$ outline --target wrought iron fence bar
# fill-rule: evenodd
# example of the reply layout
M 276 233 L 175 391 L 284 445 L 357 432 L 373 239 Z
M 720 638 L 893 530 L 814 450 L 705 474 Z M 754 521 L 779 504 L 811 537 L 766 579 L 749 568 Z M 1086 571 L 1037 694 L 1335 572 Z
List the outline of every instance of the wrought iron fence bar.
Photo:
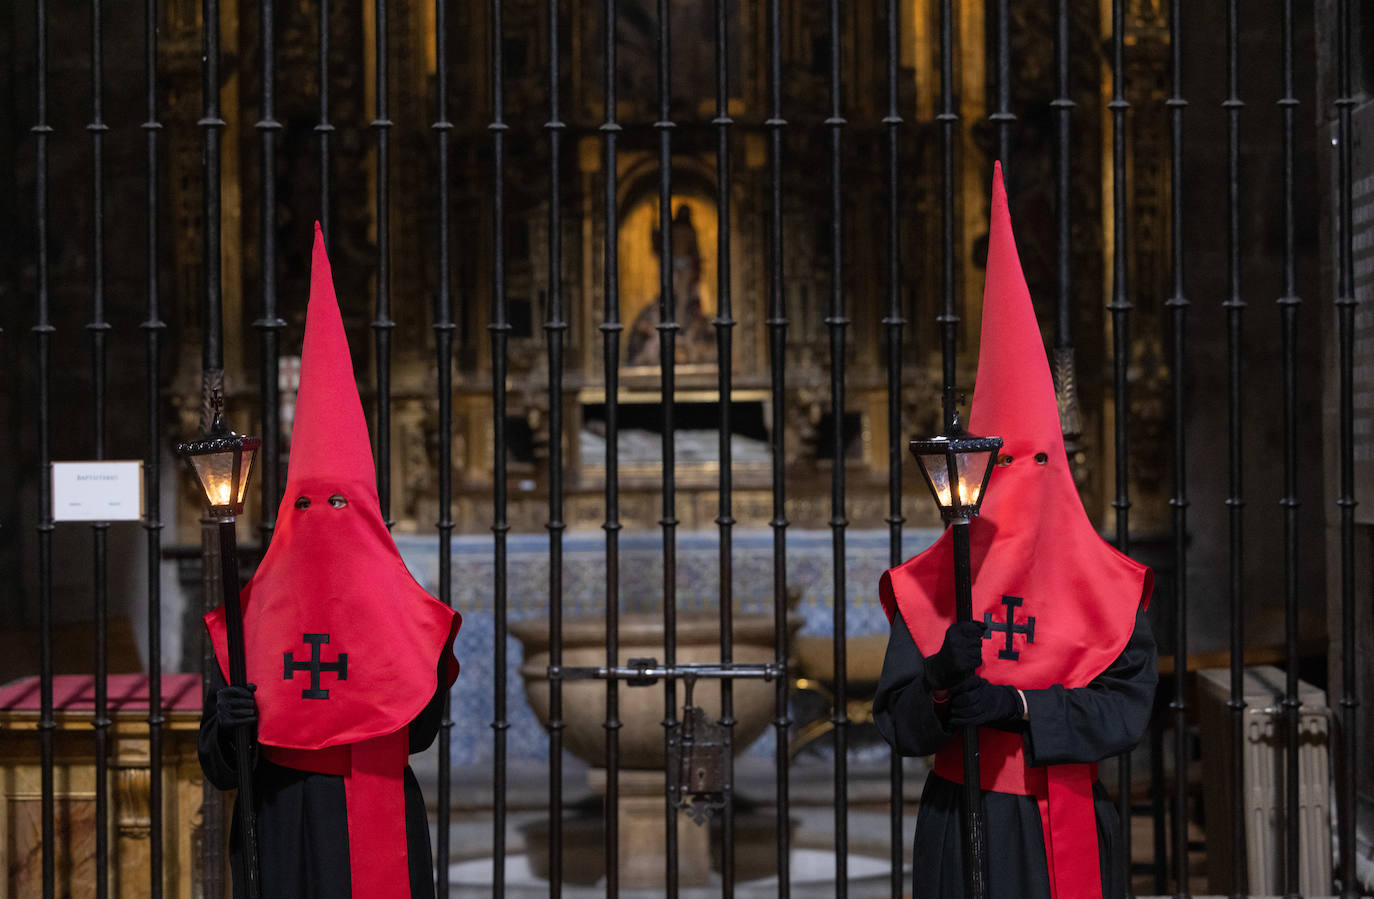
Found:
M 1227 217 L 1228 288 L 1226 301 L 1228 384 L 1228 491 L 1227 502 L 1229 538 L 1230 687 L 1231 761 L 1229 774 L 1232 806 L 1230 818 L 1231 897 L 1243 897 L 1246 883 L 1245 801 L 1244 796 L 1244 676 L 1243 455 L 1244 303 L 1241 278 L 1240 141 L 1239 122 L 1243 103 L 1238 97 L 1239 12 L 1236 0 L 1229 0 L 1227 7 L 1227 98 L 1222 105 L 1227 115 Z
M 394 524 L 391 514 L 390 425 L 391 338 L 395 323 L 391 318 L 390 289 L 390 245 L 389 134 L 393 124 L 389 118 L 388 12 L 386 0 L 375 0 L 375 116 L 369 125 L 376 133 L 376 249 L 377 257 L 375 318 L 371 325 L 374 335 L 376 375 L 376 461 L 380 510 L 389 530 Z
M 786 530 L 788 523 L 786 508 L 786 376 L 785 371 L 788 318 L 783 250 L 783 136 L 787 123 L 783 116 L 783 97 L 781 0 L 769 0 L 767 11 L 768 79 L 769 112 L 765 124 L 768 134 L 769 222 L 768 280 L 769 302 L 768 320 L 771 411 L 771 463 L 773 554 L 773 592 L 776 666 L 785 671 L 788 660 Z M 788 733 L 790 728 L 788 684 L 781 677 L 775 691 L 776 860 L 779 899 L 790 897 L 790 846 Z
M 606 568 L 605 607 L 607 668 L 615 668 L 618 660 L 619 582 L 619 493 L 618 424 L 619 346 L 621 330 L 618 271 L 617 138 L 622 128 L 617 121 L 616 46 L 617 0 L 603 0 L 603 51 L 604 121 L 599 128 L 603 143 L 603 236 L 604 252 L 603 319 L 600 328 L 603 336 L 604 398 L 606 420 L 605 519 L 602 526 L 606 536 Z M 604 847 L 607 898 L 619 897 L 618 845 L 619 837 L 619 708 L 618 681 L 608 680 L 604 728 L 606 732 L 606 775 Z
M 280 395 L 278 378 L 280 333 L 286 327 L 277 310 L 276 173 L 276 138 L 283 125 L 275 119 L 275 8 L 273 0 L 260 0 L 261 119 L 254 126 L 259 135 L 261 170 L 260 205 L 261 316 L 252 324 L 259 334 L 261 412 L 261 502 L 259 530 L 264 551 L 272 539 L 282 488 L 280 482 Z
M 563 541 L 566 524 L 564 520 L 563 450 L 564 427 L 563 408 L 564 351 L 568 325 L 564 318 L 562 284 L 562 213 L 561 146 L 565 128 L 560 109 L 559 0 L 548 0 L 549 41 L 548 58 L 549 90 L 549 119 L 544 125 L 549 141 L 547 318 L 545 328 L 547 339 L 549 392 L 549 496 L 549 587 L 550 667 L 562 667 L 563 604 Z M 549 749 L 549 899 L 560 899 L 562 892 L 563 858 L 563 700 L 561 679 L 550 676 Z
M 1295 116 L 1299 102 L 1294 92 L 1293 19 L 1292 0 L 1284 0 L 1282 15 L 1282 63 L 1284 95 L 1278 102 L 1282 118 L 1283 294 L 1278 298 L 1281 332 L 1281 384 L 1283 408 L 1283 493 L 1279 503 L 1283 517 L 1286 681 L 1282 706 L 1285 715 L 1284 872 L 1285 895 L 1290 899 L 1300 897 L 1299 733 L 1301 704 L 1299 692 L 1299 619 L 1298 615 L 1300 547 L 1299 537 L 1298 398 L 1298 330 L 1301 301 L 1297 289 L 1294 175 L 1295 167 Z
M 1353 255 L 1352 111 L 1356 102 L 1352 74 L 1352 16 L 1350 0 L 1341 0 L 1338 13 L 1338 78 L 1341 95 L 1336 102 L 1338 109 L 1338 283 L 1336 296 L 1339 397 L 1339 443 L 1338 447 L 1341 605 L 1342 643 L 1341 733 L 1343 745 L 1338 825 L 1341 868 L 1342 897 L 1357 897 L 1356 842 L 1358 733 L 1356 714 L 1359 705 L 1356 660 L 1355 631 L 1356 626 L 1354 516 L 1355 511 L 1353 386 L 1355 297 Z
M 1165 794 L 1164 741 L 1164 722 L 1158 717 L 1153 717 L 1148 733 L 1149 737 L 1152 834 L 1153 842 L 1151 864 L 1154 895 L 1165 895 L 1168 888 L 1168 869 L 1167 798 Z
M 731 202 L 730 130 L 734 122 L 730 115 L 728 67 L 729 25 L 727 0 L 715 0 L 715 51 L 716 111 L 712 123 L 716 130 L 717 310 L 715 321 L 718 357 L 719 457 L 718 512 L 716 520 L 719 531 L 719 583 L 720 659 L 723 666 L 733 665 L 733 583 L 732 434 L 733 317 L 731 282 Z M 724 729 L 724 803 L 721 813 L 721 878 L 723 899 L 733 899 L 735 886 L 734 724 L 733 682 L 724 678 L 720 684 L 721 724 Z
M 675 363 L 677 324 L 673 279 L 674 263 L 672 233 L 672 135 L 675 124 L 672 120 L 671 20 L 669 0 L 657 0 L 657 73 L 658 119 L 653 126 L 658 138 L 659 170 L 659 320 L 658 325 L 661 396 L 660 400 L 662 460 L 661 484 L 663 559 L 663 610 L 665 659 L 670 669 L 676 660 L 676 531 L 677 523 L 675 497 Z M 671 764 L 665 766 L 665 883 L 668 899 L 676 899 L 679 890 L 678 817 L 673 787 L 676 775 Z M 672 758 L 671 747 L 677 736 L 676 684 L 671 677 L 665 680 L 663 731 L 666 760 Z M 608 235 L 608 241 L 619 235 Z
M 1163 721 L 1156 716 L 1152 719 L 1149 733 L 1150 795 L 1152 826 L 1153 892 L 1159 896 L 1167 890 L 1167 860 L 1166 799 L 1164 785 L 1164 770 Z M 1061 156 L 1060 198 L 1064 219 L 1060 226 L 1061 289 L 1066 302 L 1060 304 L 1056 346 L 1068 345 L 1068 363 L 1072 372 L 1071 315 L 1066 307 L 1071 288 L 1067 266 L 1071 263 L 1069 243 L 1071 233 L 1068 220 L 1071 211 L 1068 207 L 1069 164 L 1067 156 Z M 1067 42 L 1068 32 L 1067 0 L 1058 0 L 1061 9 L 1060 40 Z M 1060 69 L 1060 96 L 1069 103 L 1067 58 Z M 1126 870 L 1131 871 L 1131 857 L 1126 854 Z M 1067 151 L 1069 138 L 1065 135 L 1063 145 Z
M 320 223 L 327 247 L 332 245 L 330 190 L 330 137 L 335 130 L 329 119 L 329 0 L 319 0 L 318 21 L 318 47 L 319 119 L 314 128 L 318 141 L 318 174 L 320 185 Z
M 438 272 L 433 329 L 437 380 L 438 487 L 438 599 L 452 607 L 452 534 L 454 527 L 452 510 L 452 344 L 455 327 L 452 312 L 450 242 L 450 142 L 453 126 L 448 117 L 448 0 L 435 0 L 436 119 L 432 127 L 437 139 L 437 245 Z M 450 695 L 444 698 L 437 748 L 436 899 L 447 899 L 449 892 L 448 876 L 451 832 L 451 736 L 454 725 Z
M 1128 419 L 1129 315 L 1132 305 L 1129 299 L 1127 277 L 1128 244 L 1126 182 L 1126 113 L 1130 106 L 1125 97 L 1124 39 L 1125 20 L 1123 0 L 1112 0 L 1112 68 L 1113 96 L 1108 105 L 1112 116 L 1113 274 L 1112 300 L 1108 306 L 1111 313 L 1113 335 L 1115 496 L 1112 505 L 1115 512 L 1116 546 L 1123 554 L 1130 551 L 1129 511 L 1131 505 L 1129 497 Z M 1126 896 L 1134 895 L 1131 885 L 1131 761 L 1129 751 L 1118 755 L 1118 813 L 1122 851 L 1121 864 Z
M 506 876 L 507 762 L 507 643 L 508 621 L 507 592 L 507 538 L 509 527 L 507 516 L 507 346 L 511 326 L 507 318 L 505 255 L 505 135 L 508 127 L 504 119 L 504 37 L 502 0 L 491 0 L 491 48 L 492 120 L 488 127 L 492 142 L 492 319 L 489 329 L 492 343 L 493 455 L 494 619 L 494 718 L 492 724 L 494 742 L 493 769 L 493 896 L 499 899 L 505 895 Z
M 1011 169 L 1010 164 L 1010 155 L 1012 147 L 1012 128 L 1017 118 L 1011 110 L 1011 65 L 1008 0 L 997 0 L 995 18 L 995 44 L 997 75 L 996 80 L 996 110 L 987 117 L 995 127 L 997 155 L 1002 166 L 1004 181 L 1009 182 Z
M 220 66 L 219 0 L 202 0 L 202 78 L 203 116 L 197 123 L 203 134 L 203 232 L 202 263 L 205 273 L 203 286 L 202 353 L 203 380 L 207 383 L 221 376 L 223 367 L 222 320 L 221 224 L 220 220 L 221 198 L 221 149 L 225 122 L 220 116 Z
M 160 378 L 163 330 L 159 299 L 158 140 L 162 126 L 157 117 L 157 0 L 145 0 L 145 22 L 146 119 L 142 125 L 146 148 L 145 190 L 146 210 L 146 320 L 140 325 L 145 334 L 146 368 L 145 392 L 147 424 L 144 466 L 144 514 L 142 524 L 146 537 L 149 696 L 148 703 L 149 749 L 149 899 L 161 899 L 163 892 L 163 829 L 162 748 L 163 724 L 161 682 L 161 542 L 163 526 L 160 509 L 161 439 Z
M 1175 693 L 1170 705 L 1174 718 L 1174 765 L 1173 856 L 1175 875 L 1175 896 L 1184 899 L 1189 895 L 1188 872 L 1188 730 L 1186 696 L 1187 656 L 1187 468 L 1187 341 L 1189 301 L 1185 291 L 1183 132 L 1183 114 L 1188 102 L 1182 97 L 1182 0 L 1171 0 L 1169 32 L 1171 60 L 1171 95 L 1166 102 L 1171 132 L 1170 211 L 1172 290 L 1166 304 L 1171 313 L 1172 347 L 1170 371 L 1174 438 L 1174 496 L 1170 499 L 1173 521 L 1173 556 L 1175 576 Z
M 91 320 L 86 326 L 91 348 L 93 452 L 94 459 L 106 458 L 107 337 L 111 327 L 105 316 L 104 209 L 104 134 L 109 130 L 103 119 L 103 2 L 96 0 L 90 5 L 91 23 L 91 122 L 85 127 L 91 138 L 92 225 L 91 230 Z M 95 782 L 95 896 L 102 899 L 109 894 L 109 716 L 107 690 L 108 652 L 108 522 L 94 522 L 92 528 L 94 646 L 93 651 L 94 695 L 93 713 Z
M 1054 346 L 1056 350 L 1055 374 L 1060 375 L 1060 352 L 1067 350 L 1071 361 L 1073 352 L 1071 208 L 1071 121 L 1075 104 L 1071 97 L 1069 67 L 1070 34 L 1068 0 L 1056 0 L 1054 50 L 1056 95 L 1051 104 L 1055 127 L 1056 263 L 1056 322 Z
M 223 388 L 221 231 L 221 151 L 225 122 L 220 116 L 220 13 L 218 0 L 202 0 L 202 117 L 197 124 L 202 130 L 203 149 L 202 158 L 203 225 L 202 264 L 204 275 L 201 314 L 202 359 L 201 388 L 201 427 L 207 431 L 211 420 L 209 400 L 215 390 Z M 225 796 L 208 781 L 203 784 L 200 874 L 206 896 L 219 896 L 224 894 L 224 854 L 226 842 L 223 823 Z M 204 517 L 201 522 L 203 611 L 210 612 L 222 592 L 219 585 L 219 541 L 216 523 Z M 208 689 L 214 658 L 207 635 L 201 634 L 201 670 L 203 689 Z
M 601 679 L 611 681 L 642 681 L 628 686 L 651 686 L 657 679 L 689 678 L 730 680 L 749 679 L 773 680 L 786 678 L 786 666 L 775 663 L 749 663 L 713 664 L 701 663 L 668 665 L 650 659 L 644 665 L 547 667 L 550 679 L 574 680 Z
M 37 411 L 38 506 L 37 539 L 40 674 L 40 719 L 38 724 L 40 756 L 41 875 L 43 899 L 53 899 L 55 891 L 54 746 L 52 628 L 53 523 L 51 477 L 51 413 L 50 402 L 52 341 L 56 330 L 50 319 L 49 294 L 48 189 L 48 140 L 54 129 L 48 124 L 47 83 L 47 0 L 35 0 L 35 34 L 36 123 L 29 129 L 35 140 L 35 192 L 34 203 L 36 255 L 35 292 L 36 322 L 32 329 L 36 342 Z
M 845 531 L 848 524 L 845 514 L 845 341 L 848 322 L 844 307 L 843 256 L 843 129 L 847 123 L 842 114 L 841 41 L 840 0 L 829 0 L 830 49 L 829 58 L 830 114 L 825 122 L 829 133 L 831 259 L 829 308 L 825 320 L 829 333 L 832 430 L 831 507 L 833 595 L 833 663 L 834 693 L 832 713 L 834 752 L 835 887 L 837 899 L 848 897 L 848 835 L 847 758 L 848 737 L 847 694 Z
M 899 34 L 900 14 L 897 0 L 886 0 L 887 97 L 888 107 L 883 122 L 886 140 L 887 242 L 887 315 L 882 319 L 887 339 L 888 444 L 888 491 L 889 567 L 902 563 L 902 530 L 905 519 L 902 513 L 901 376 L 903 329 L 906 323 L 901 304 L 902 274 L 900 260 L 900 130 L 902 123 L 898 75 L 900 66 Z M 894 747 L 889 758 L 890 803 L 889 808 L 890 853 L 890 888 L 893 899 L 903 896 L 904 843 L 903 826 L 903 781 L 902 758 Z
M 953 57 L 953 19 L 952 0 L 942 0 L 940 10 L 940 93 L 941 111 L 936 118 L 940 124 L 941 162 L 942 306 L 936 320 L 941 332 L 941 346 L 944 426 L 952 426 L 957 378 L 957 345 L 960 317 L 956 303 L 955 184 L 955 156 L 954 137 L 960 118 L 954 92 Z

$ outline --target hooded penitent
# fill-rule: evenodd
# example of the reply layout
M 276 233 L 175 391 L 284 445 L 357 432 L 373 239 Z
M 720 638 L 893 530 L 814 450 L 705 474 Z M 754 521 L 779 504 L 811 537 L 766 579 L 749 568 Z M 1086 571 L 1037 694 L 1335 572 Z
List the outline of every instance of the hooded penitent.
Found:
M 269 760 L 288 767 L 344 776 L 354 897 L 408 896 L 403 780 L 408 754 L 408 726 L 434 696 L 441 655 L 447 684 L 452 685 L 459 669 L 451 649 L 461 621 L 457 613 L 426 592 L 409 573 L 382 518 L 368 434 L 321 232 L 317 224 L 299 387 L 286 486 L 270 548 L 242 594 L 247 672 L 259 710 L 258 740 Z M 205 616 L 216 656 L 227 681 L 227 642 L 223 607 Z
M 1137 610 L 1150 599 L 1152 572 L 1104 542 L 1090 523 L 1077 494 L 1066 455 L 1049 366 L 1015 245 L 999 165 L 994 173 L 990 230 L 978 369 L 969 429 L 973 434 L 1002 437 L 1004 444 L 988 484 L 980 516 L 969 523 L 974 618 L 989 624 L 981 676 L 1024 689 L 1083 687 L 1113 663 L 1131 638 Z M 1021 735 L 988 728 L 979 729 L 983 789 L 1037 796 L 1046 838 L 1048 871 L 1055 899 L 1100 895 L 1097 840 L 1092 802 L 1093 765 L 1026 766 Z M 919 650 L 926 656 L 937 652 L 956 611 L 949 530 L 932 547 L 881 577 L 880 596 L 889 620 L 899 608 Z M 960 749 L 956 740 L 936 757 L 936 772 L 949 780 L 963 782 Z

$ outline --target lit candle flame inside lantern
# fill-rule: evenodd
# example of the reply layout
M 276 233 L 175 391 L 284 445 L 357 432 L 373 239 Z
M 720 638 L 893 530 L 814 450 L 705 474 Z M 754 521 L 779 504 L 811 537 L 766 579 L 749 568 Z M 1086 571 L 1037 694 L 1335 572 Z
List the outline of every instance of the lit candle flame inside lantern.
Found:
M 971 489 L 966 481 L 961 478 L 958 485 L 959 500 L 961 505 L 968 505 L 975 501 L 979 491 L 980 484 L 974 485 Z M 943 483 L 939 489 L 939 500 L 942 505 L 950 505 L 950 492 L 948 483 Z

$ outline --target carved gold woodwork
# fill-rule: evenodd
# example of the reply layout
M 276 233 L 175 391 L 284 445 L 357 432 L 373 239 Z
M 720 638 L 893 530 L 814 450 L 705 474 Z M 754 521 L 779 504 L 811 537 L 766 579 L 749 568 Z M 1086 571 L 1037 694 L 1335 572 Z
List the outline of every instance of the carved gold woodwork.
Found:
M 23 899 L 41 894 L 41 771 L 36 710 L 0 711 L 0 873 L 0 899 Z M 150 880 L 151 776 L 146 710 L 113 713 L 107 786 L 109 799 L 109 896 L 120 899 L 148 896 Z M 90 712 L 58 713 L 54 735 L 55 849 L 57 896 L 95 895 L 95 773 Z M 202 780 L 196 749 L 199 709 L 166 711 L 162 739 L 163 761 L 162 779 L 163 889 L 168 899 L 199 897 L 197 872 Z
M 590 0 L 574 0 L 564 14 L 565 105 L 562 297 L 567 321 L 564 462 L 570 528 L 600 526 L 602 477 L 580 460 L 581 407 L 573 393 L 598 391 L 602 382 L 603 260 L 608 239 L 619 244 L 623 361 L 639 310 L 655 304 L 658 266 L 650 235 L 657 215 L 657 151 L 630 133 L 654 114 L 634 91 L 622 91 L 617 234 L 605 231 L 600 17 Z M 432 9 L 404 1 L 389 6 L 391 147 L 392 457 L 393 514 L 399 531 L 428 531 L 437 519 L 438 444 L 431 300 L 435 293 Z M 828 109 L 828 68 L 812 52 L 830 40 L 825 13 L 804 4 L 783 10 L 785 101 L 782 288 L 787 302 L 786 444 L 792 521 L 823 528 L 830 511 L 807 494 L 830 471 L 817 443 L 821 415 L 828 415 L 830 260 L 825 146 L 808 111 Z M 489 526 L 493 468 L 489 321 L 492 293 L 490 82 L 486 52 L 467 52 L 471 40 L 486 48 L 489 11 L 479 3 L 455 7 L 450 20 L 454 357 L 453 479 L 456 533 L 481 533 Z M 522 44 L 507 73 L 506 291 L 508 302 L 527 304 L 530 331 L 508 339 L 508 416 L 529 434 L 532 458 L 510 461 L 510 524 L 517 531 L 541 532 L 547 514 L 548 406 L 543 317 L 548 296 L 545 15 L 533 0 L 514 0 L 505 7 L 507 38 Z M 847 413 L 860 416 L 859 451 L 848 460 L 850 517 L 856 526 L 882 527 L 887 487 L 885 241 L 875 238 L 886 219 L 886 174 L 861 149 L 879 138 L 886 109 L 886 72 L 864 41 L 882 31 L 881 9 L 862 6 L 846 22 L 841 49 L 845 85 L 845 312 L 848 317 Z M 1103 104 L 1110 84 L 1100 48 L 1105 9 L 1098 0 L 1072 0 L 1070 6 L 1074 173 L 1071 188 L 1074 322 L 1082 430 L 1070 449 L 1085 504 L 1096 519 L 1107 513 L 1104 473 L 1111 470 L 1109 391 L 1087 373 L 1110 370 L 1109 327 L 1100 302 L 1111 260 L 1109 129 Z M 904 438 L 938 429 L 940 262 L 939 3 L 911 0 L 902 4 L 900 164 Z M 334 264 L 344 316 L 369 413 L 375 410 L 372 320 L 376 293 L 375 55 L 372 0 L 349 0 L 331 9 L 330 96 Z M 1157 77 L 1167 51 L 1166 23 L 1158 0 L 1127 3 L 1132 152 L 1128 160 L 1132 289 L 1131 435 L 1134 459 L 1151 459 L 1167 432 L 1160 405 L 1159 349 L 1144 336 L 1162 332 L 1153 300 L 1167 245 L 1162 119 L 1142 112 L 1158 106 Z M 740 4 L 732 19 L 731 116 L 735 119 L 730 233 L 736 388 L 768 390 L 769 196 L 765 17 L 757 4 Z M 252 354 L 260 277 L 256 134 L 259 69 L 252 17 L 224 30 L 225 155 L 222 169 L 226 387 L 250 430 L 258 417 Z M 987 20 L 981 3 L 954 4 L 956 131 L 954 288 L 960 317 L 958 387 L 971 396 L 976 362 L 991 142 L 988 121 Z M 280 176 L 293 184 L 281 197 L 278 268 L 284 354 L 295 353 L 303 319 L 309 253 L 292 243 L 319 208 L 313 134 L 291 144 L 293 133 L 316 119 L 315 0 L 302 0 L 282 22 L 277 63 Z M 1012 4 L 1013 106 L 1019 116 L 1009 186 L 1028 277 L 1049 337 L 1054 248 L 1035 243 L 1053 219 L 1050 139 L 1038 118 L 1054 97 L 1051 8 Z M 713 110 L 679 77 L 673 150 L 674 210 L 689 204 L 702 266 L 698 291 L 708 321 L 716 306 Z M 170 180 L 177 185 L 199 184 L 200 46 L 196 3 L 169 0 L 160 52 L 167 83 Z M 177 319 L 183 323 L 173 403 L 186 426 L 198 393 L 201 211 L 198 190 L 171 190 Z M 678 471 L 682 527 L 713 527 L 716 471 L 705 466 Z M 678 375 L 680 385 L 714 389 L 714 363 L 713 331 Z M 1156 472 L 1132 469 L 1137 506 L 1155 506 Z M 626 491 L 648 486 L 656 471 L 621 469 Z M 737 505 L 759 488 L 742 468 L 734 484 Z M 626 522 L 659 518 L 627 494 Z M 178 521 L 195 522 L 200 509 L 187 493 Z M 641 57 L 625 52 L 620 67 L 637 71 Z M 657 382 L 656 365 L 640 365 L 647 382 Z

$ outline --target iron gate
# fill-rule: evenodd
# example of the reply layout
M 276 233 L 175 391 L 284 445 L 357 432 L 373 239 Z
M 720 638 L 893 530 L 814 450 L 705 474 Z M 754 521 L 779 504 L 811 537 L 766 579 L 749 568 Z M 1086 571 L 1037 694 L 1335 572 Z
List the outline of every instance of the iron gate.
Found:
M 603 678 L 608 770 L 604 836 L 607 896 L 617 896 L 619 696 L 646 679 L 664 682 L 664 739 L 670 757 L 692 736 L 678 715 L 674 682 L 718 678 L 727 745 L 733 724 L 733 679 L 769 678 L 775 685 L 778 895 L 789 895 L 787 378 L 790 329 L 797 326 L 795 297 L 788 296 L 784 243 L 801 237 L 786 231 L 784 175 L 789 137 L 802 131 L 784 108 L 788 73 L 783 66 L 784 3 L 766 0 L 766 109 L 758 121 L 739 122 L 731 105 L 730 0 L 715 0 L 713 117 L 716 202 L 719 221 L 731 222 L 734 138 L 743 126 L 763 135 L 767 169 L 765 271 L 771 457 L 774 661 L 765 665 L 738 664 L 732 646 L 733 245 L 729 226 L 717 228 L 720 662 L 708 666 L 679 665 L 675 637 L 677 588 L 676 309 L 672 265 L 659 265 L 663 623 L 667 635 L 663 660 L 623 666 L 618 660 L 620 487 L 618 419 L 624 328 L 619 299 L 617 240 L 605 239 L 600 288 L 606 441 L 604 528 L 606 665 L 592 669 L 565 668 L 563 662 L 564 448 L 567 436 L 561 403 L 570 323 L 562 273 L 568 138 L 565 3 L 547 0 L 542 71 L 548 77 L 543 146 L 512 147 L 503 86 L 508 69 L 502 0 L 489 0 L 490 32 L 453 48 L 448 0 L 435 0 L 433 168 L 438 273 L 432 311 L 437 429 L 439 598 L 451 603 L 453 342 L 461 328 L 453 286 L 451 61 L 455 53 L 486 54 L 491 85 L 489 143 L 484 155 L 492 239 L 489 322 L 494 566 L 493 895 L 504 896 L 507 833 L 507 351 L 512 325 L 506 296 L 506 191 L 512 179 L 546 178 L 548 292 L 544 308 L 549 423 L 548 459 L 548 614 L 550 631 L 549 895 L 562 895 L 563 680 L 575 677 Z M 1188 108 L 1183 40 L 1193 10 L 1173 0 L 1166 19 L 1170 86 L 1163 108 L 1133 107 L 1128 98 L 1125 0 L 1113 0 L 1106 65 L 1110 66 L 1111 315 L 1115 545 L 1131 548 L 1129 330 L 1135 300 L 1129 269 L 1128 134 L 1132 117 L 1167 116 L 1171 287 L 1162 335 L 1172 421 L 1173 651 L 1177 660 L 1168 715 L 1156 716 L 1156 743 L 1171 718 L 1175 772 L 1191 763 L 1185 678 L 1188 651 L 1190 380 L 1225 369 L 1231 707 L 1235 761 L 1230 775 L 1239 787 L 1244 649 L 1246 408 L 1255 398 L 1246 395 L 1245 344 L 1248 291 L 1242 288 L 1246 206 L 1278 204 L 1282 220 L 1281 419 L 1287 747 L 1286 808 L 1297 808 L 1299 553 L 1316 541 L 1299 535 L 1299 485 L 1304 456 L 1312 452 L 1299 423 L 1302 399 L 1313 391 L 1299 380 L 1299 322 L 1313 319 L 1313 293 L 1301 266 L 1328 266 L 1337 353 L 1336 482 L 1323 501 L 1338 507 L 1340 701 L 1331 710 L 1340 726 L 1340 769 L 1336 790 L 1342 895 L 1356 896 L 1355 192 L 1352 181 L 1357 27 L 1368 31 L 1368 13 L 1342 0 L 1331 17 L 1337 55 L 1330 264 L 1303 255 L 1297 190 L 1310 190 L 1297 157 L 1300 96 L 1294 71 L 1306 72 L 1302 48 L 1295 47 L 1295 4 L 1281 2 L 1283 95 L 1249 101 L 1276 102 L 1281 110 L 1282 165 L 1279 182 L 1247 200 L 1241 176 L 1244 54 L 1240 3 L 1226 3 L 1225 366 L 1189 354 L 1192 268 L 1187 249 L 1210 238 L 1189 230 L 1184 201 L 1202 187 L 1185 167 L 1185 125 L 1216 110 Z M 886 3 L 871 41 L 845 42 L 847 9 L 829 0 L 825 43 L 814 47 L 829 95 L 820 124 L 829 170 L 815 174 L 826 181 L 828 294 L 822 321 L 828 338 L 831 535 L 835 597 L 845 597 L 847 346 L 853 355 L 845 241 L 857 240 L 846 218 L 846 154 L 856 151 L 844 82 L 846 49 L 882 59 L 887 109 L 868 136 L 879 135 L 886 207 L 881 240 L 886 363 L 889 563 L 901 563 L 903 524 L 903 368 L 914 329 L 938 328 L 942 381 L 955 385 L 961 317 L 957 207 L 962 96 L 956 68 L 957 3 Z M 90 399 L 95 458 L 106 458 L 107 412 L 123 413 L 127 404 L 107 394 L 108 342 L 120 337 L 107 316 L 106 267 L 133 268 L 132 260 L 104 258 L 108 209 L 103 155 L 110 131 L 138 125 L 145 132 L 144 209 L 119 208 L 114 219 L 145 228 L 145 491 L 150 695 L 150 895 L 162 894 L 160 568 L 163 547 L 161 448 L 167 443 L 164 306 L 170 288 L 159 279 L 165 246 L 164 123 L 160 121 L 158 35 L 166 10 L 146 0 L 143 49 L 146 119 L 106 123 L 103 31 L 113 10 L 92 0 L 89 28 Z M 22 263 L 32 266 L 33 420 L 37 462 L 23 471 L 38 489 L 37 555 L 41 712 L 37 740 L 42 758 L 42 882 L 45 896 L 54 895 L 53 523 L 49 469 L 66 451 L 50 393 L 60 337 L 50 291 L 50 152 L 58 134 L 48 118 L 54 96 L 76 94 L 78 85 L 51 82 L 48 45 L 77 25 L 67 14 L 49 15 L 48 0 L 34 0 L 34 202 Z M 939 301 L 913 307 L 935 315 L 914 322 L 902 254 L 902 145 L 912 110 L 903 107 L 902 17 L 925 9 L 938 30 L 938 171 L 920 174 L 939 183 Z M 284 322 L 277 307 L 278 120 L 274 0 L 259 2 L 260 117 L 253 125 L 260 147 L 258 329 L 264 463 L 260 468 L 262 540 L 269 540 L 281 487 L 279 368 Z M 389 0 L 371 0 L 375 114 L 368 124 L 375 144 L 374 429 L 383 515 L 391 519 L 392 338 L 396 323 L 390 294 L 393 121 L 388 116 Z M 1065 396 L 1073 394 L 1074 374 L 1072 185 L 1075 102 L 1070 95 L 1070 54 L 1099 52 L 1070 38 L 1070 0 L 1057 0 L 1053 12 L 1055 97 L 1048 112 L 1053 125 L 1055 370 Z M 218 0 L 202 0 L 202 385 L 207 396 L 221 384 L 221 12 Z M 109 885 L 107 764 L 111 713 L 106 698 L 107 523 L 93 526 L 97 895 Z M 1035 154 L 1016 146 L 1015 72 L 1008 0 L 988 4 L 990 67 L 996 71 L 987 118 L 996 154 L 1015 181 L 1019 162 Z M 602 120 L 595 134 L 604 175 L 600 226 L 617 234 L 619 143 L 617 0 L 603 0 L 600 11 Z M 846 603 L 833 603 L 833 738 L 836 895 L 848 895 Z M 658 0 L 655 24 L 657 118 L 653 121 L 660 223 L 673 219 L 675 119 L 670 0 Z M 327 235 L 334 235 L 331 179 L 340 152 L 330 117 L 330 0 L 318 6 L 318 215 Z M 1156 892 L 1164 892 L 1166 855 L 1179 896 L 1188 893 L 1188 778 L 1175 776 L 1171 811 L 1172 849 L 1164 841 L 1163 797 L 1155 805 Z M 721 820 L 721 894 L 736 889 L 732 755 L 726 750 L 712 799 Z M 902 895 L 904 845 L 901 760 L 891 761 L 891 894 Z M 665 775 L 666 882 L 676 896 L 680 785 L 671 764 Z M 456 724 L 446 708 L 438 748 L 440 810 L 449 809 L 450 733 Z M 438 895 L 448 895 L 451 825 L 441 812 L 437 831 Z M 1118 767 L 1123 843 L 1130 866 L 1131 771 L 1127 756 Z M 1285 838 L 1288 895 L 1297 895 L 1298 816 L 1289 814 Z M 224 836 L 208 830 L 207 895 L 223 888 L 213 873 Z M 1233 814 L 1230 834 L 1239 883 L 1244 881 L 1242 815 Z M 213 600 L 217 559 L 207 552 L 207 600 Z M 672 259 L 672 229 L 661 227 L 661 259 Z

